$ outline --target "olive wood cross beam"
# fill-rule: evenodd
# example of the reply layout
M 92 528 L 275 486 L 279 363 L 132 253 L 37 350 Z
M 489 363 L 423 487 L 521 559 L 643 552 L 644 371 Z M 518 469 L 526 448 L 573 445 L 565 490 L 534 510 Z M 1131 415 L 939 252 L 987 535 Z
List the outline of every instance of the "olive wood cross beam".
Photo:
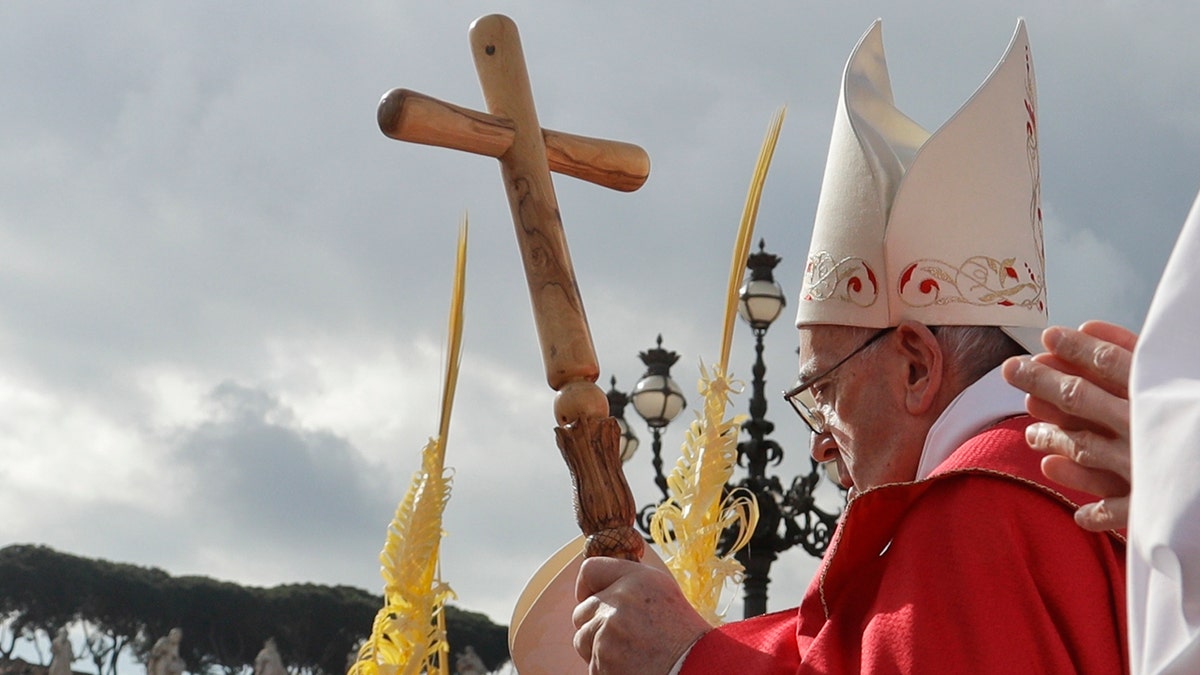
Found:
M 618 449 L 620 432 L 616 420 L 610 417 L 606 395 L 596 384 L 599 368 L 572 265 L 550 174 L 553 170 L 627 192 L 639 188 L 648 174 L 649 161 L 644 150 L 632 144 L 575 136 L 540 128 L 516 24 L 503 15 L 488 15 L 474 21 L 469 31 L 470 45 L 489 114 L 466 109 L 399 88 L 384 96 L 377 113 L 382 132 L 392 138 L 468 151 L 498 158 L 523 261 L 548 383 L 558 393 L 554 405 L 557 442 L 570 471 L 575 488 L 577 522 L 587 538 L 585 554 L 639 560 L 645 543 L 633 528 L 636 508 L 620 464 Z

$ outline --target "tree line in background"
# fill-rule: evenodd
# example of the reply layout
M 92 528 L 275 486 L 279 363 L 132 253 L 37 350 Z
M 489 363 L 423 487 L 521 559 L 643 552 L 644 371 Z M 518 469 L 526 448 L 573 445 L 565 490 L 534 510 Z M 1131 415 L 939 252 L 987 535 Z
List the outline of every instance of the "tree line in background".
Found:
M 198 576 L 171 576 L 162 570 L 69 555 L 43 546 L 15 545 L 0 549 L 0 660 L 10 660 L 18 644 L 28 642 L 41 658 L 49 659 L 44 649 L 61 626 L 71 626 L 83 635 L 83 644 L 74 648 L 78 657 L 93 664 L 98 675 L 118 675 L 118 659 L 124 656 L 143 662 L 156 640 L 177 626 L 184 633 L 180 651 L 190 673 L 222 672 L 231 675 L 249 670 L 267 638 L 273 638 L 289 672 L 310 675 L 344 674 L 350 656 L 368 635 L 383 598 L 353 587 L 294 584 L 265 588 L 245 586 Z M 506 627 L 492 623 L 485 615 L 447 607 L 447 632 L 453 655 L 471 645 L 489 670 L 497 670 L 509 659 Z

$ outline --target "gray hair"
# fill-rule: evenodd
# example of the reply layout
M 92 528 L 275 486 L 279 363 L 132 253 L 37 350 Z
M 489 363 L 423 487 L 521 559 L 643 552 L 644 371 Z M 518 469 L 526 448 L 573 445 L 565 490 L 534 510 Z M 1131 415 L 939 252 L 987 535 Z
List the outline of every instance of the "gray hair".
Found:
M 998 327 L 994 326 L 940 326 L 931 328 L 946 355 L 946 361 L 949 369 L 960 374 L 965 384 L 971 384 L 1010 357 L 1026 353 L 1025 349 Z
M 1007 358 L 1027 353 L 1025 349 L 997 326 L 945 325 L 941 326 L 929 326 L 944 353 L 946 369 L 960 377 L 964 387 L 968 386 L 999 365 Z M 860 342 L 869 338 L 877 329 L 860 327 L 838 326 L 843 331 L 842 338 L 848 342 Z M 879 342 L 867 348 L 867 352 L 879 348 Z

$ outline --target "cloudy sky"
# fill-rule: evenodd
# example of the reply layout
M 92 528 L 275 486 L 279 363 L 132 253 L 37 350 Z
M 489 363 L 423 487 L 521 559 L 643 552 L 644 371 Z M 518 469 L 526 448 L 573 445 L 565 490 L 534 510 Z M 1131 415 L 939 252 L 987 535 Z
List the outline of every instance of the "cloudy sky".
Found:
M 1002 54 L 1019 15 L 1027 18 L 1039 84 L 1043 188 L 1052 322 L 1073 324 L 1094 316 L 1138 327 L 1175 236 L 1200 183 L 1200 52 L 1192 47 L 1200 6 L 1190 2 L 951 3 L 802 3 L 780 1 L 747 3 L 641 2 L 84 3 L 4 2 L 0 8 L 0 410 L 0 543 L 42 543 L 71 553 L 262 585 L 308 581 L 380 589 L 376 555 L 426 439 L 434 432 L 456 225 L 465 211 L 472 219 L 463 371 L 447 461 L 458 471 L 446 516 L 443 570 L 464 605 L 505 624 L 528 573 L 575 532 L 567 473 L 552 439 L 553 415 L 497 162 L 488 158 L 390 141 L 376 128 L 376 104 L 386 90 L 405 86 L 467 107 L 484 108 L 466 37 L 471 20 L 492 11 L 510 14 L 520 27 L 540 118 L 546 127 L 639 143 L 652 158 L 652 177 L 640 192 L 625 195 L 560 176 L 556 188 L 603 372 L 627 390 L 643 372 L 636 355 L 661 335 L 683 357 L 673 372 L 693 400 L 699 359 L 715 360 L 729 252 L 760 141 L 773 110 L 786 103 L 789 111 L 762 203 L 758 233 L 784 260 L 776 274 L 789 296 L 798 291 L 843 62 L 871 20 L 881 15 L 898 106 L 927 128 L 936 128 L 964 102 Z M 781 390 L 794 379 L 795 335 L 786 317 L 767 335 L 768 391 Z M 796 602 L 815 562 L 792 551 L 773 570 L 772 608 Z M 793 476 L 808 442 L 797 419 L 773 396 L 768 415 L 791 458 L 780 471 Z M 627 467 L 639 504 L 655 496 L 646 452 Z M 747 379 L 753 354 L 750 330 L 737 326 L 733 369 Z M 663 441 L 673 457 L 685 424 L 676 421 Z

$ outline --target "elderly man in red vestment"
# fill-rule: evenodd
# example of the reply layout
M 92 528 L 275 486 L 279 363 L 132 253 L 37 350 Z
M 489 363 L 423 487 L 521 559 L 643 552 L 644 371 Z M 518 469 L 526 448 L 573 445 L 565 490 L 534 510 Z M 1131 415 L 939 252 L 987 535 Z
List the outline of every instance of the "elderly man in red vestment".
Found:
M 1123 539 L 1115 532 L 1088 532 L 1076 526 L 1072 514 L 1088 497 L 1048 482 L 1039 469 L 1040 454 L 1026 444 L 1024 395 L 1004 383 L 999 366 L 1007 357 L 1037 350 L 1046 312 L 1035 81 L 1025 28 L 1020 22 L 1006 53 L 984 84 L 942 128 L 932 135 L 894 108 L 878 23 L 863 36 L 846 66 L 799 308 L 800 383 L 786 396 L 813 431 L 813 457 L 834 464 L 851 497 L 831 545 L 799 607 L 713 629 L 688 606 L 670 577 L 638 563 L 608 559 L 585 560 L 577 584 L 575 647 L 594 673 L 1127 673 Z

